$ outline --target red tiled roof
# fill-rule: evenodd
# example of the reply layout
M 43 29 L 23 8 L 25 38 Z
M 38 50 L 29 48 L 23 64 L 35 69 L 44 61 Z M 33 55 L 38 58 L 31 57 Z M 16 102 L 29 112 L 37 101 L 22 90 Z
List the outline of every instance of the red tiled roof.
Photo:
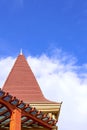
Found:
M 47 100 L 43 95 L 39 86 L 33 73 L 30 67 L 27 62 L 25 57 L 23 56 L 25 55 L 19 55 L 17 58 L 17 59 L 7 79 L 2 89 L 7 92 L 8 92 L 14 96 L 15 96 L 20 99 L 24 101 L 24 102 L 35 103 L 35 102 L 37 103 L 41 102 L 42 103 L 51 103 L 51 101 Z

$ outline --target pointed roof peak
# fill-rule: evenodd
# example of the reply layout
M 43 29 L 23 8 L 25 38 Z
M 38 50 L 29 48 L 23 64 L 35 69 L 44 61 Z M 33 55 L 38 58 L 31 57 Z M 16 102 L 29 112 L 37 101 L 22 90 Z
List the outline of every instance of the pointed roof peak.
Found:
M 29 65 L 28 64 L 28 63 L 25 57 L 22 53 L 22 50 L 19 56 L 18 56 L 12 69 L 5 83 L 6 84 L 4 84 L 2 89 L 7 92 L 8 92 L 14 96 L 15 96 L 20 99 L 26 102 L 32 102 L 30 103 L 37 102 L 45 102 L 43 103 L 49 102 L 43 95 L 38 83 Z

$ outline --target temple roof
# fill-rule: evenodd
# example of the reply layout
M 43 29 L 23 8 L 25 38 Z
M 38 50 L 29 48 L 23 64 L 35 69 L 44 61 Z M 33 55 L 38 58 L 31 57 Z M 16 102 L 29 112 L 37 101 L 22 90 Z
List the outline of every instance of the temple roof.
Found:
M 24 55 L 22 54 L 20 54 L 17 58 L 13 67 L 4 85 L 3 86 L 2 90 L 3 90 L 10 93 L 11 94 L 19 99 L 23 100 L 24 102 L 35 103 L 51 103 L 51 101 L 47 100 L 43 95 L 40 88 L 38 83 L 29 65 L 28 64 L 26 59 Z

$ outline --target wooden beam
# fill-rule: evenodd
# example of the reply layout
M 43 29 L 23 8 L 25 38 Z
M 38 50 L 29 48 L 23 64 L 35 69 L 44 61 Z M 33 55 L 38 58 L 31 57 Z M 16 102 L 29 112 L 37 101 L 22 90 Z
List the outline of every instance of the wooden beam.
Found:
M 21 111 L 18 109 L 14 109 L 12 112 L 10 123 L 10 130 L 21 130 Z

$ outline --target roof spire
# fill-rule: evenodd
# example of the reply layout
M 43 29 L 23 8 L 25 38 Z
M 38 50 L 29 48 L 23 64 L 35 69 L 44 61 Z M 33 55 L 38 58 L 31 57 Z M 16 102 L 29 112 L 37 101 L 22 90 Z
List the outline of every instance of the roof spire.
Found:
M 3 90 L 8 92 L 11 93 L 11 94 L 19 99 L 20 99 L 28 103 L 29 101 L 29 103 L 32 102 L 30 103 L 39 102 L 48 102 L 46 103 L 50 102 L 46 99 L 45 99 L 43 95 L 36 79 L 30 67 L 27 62 L 26 58 L 25 57 L 22 53 L 22 50 L 20 50 L 20 56 L 19 54 L 12 69 L 3 87 Z M 15 75 L 15 79 L 14 77 Z
M 22 48 L 20 51 L 20 55 L 24 54 L 22 52 Z

